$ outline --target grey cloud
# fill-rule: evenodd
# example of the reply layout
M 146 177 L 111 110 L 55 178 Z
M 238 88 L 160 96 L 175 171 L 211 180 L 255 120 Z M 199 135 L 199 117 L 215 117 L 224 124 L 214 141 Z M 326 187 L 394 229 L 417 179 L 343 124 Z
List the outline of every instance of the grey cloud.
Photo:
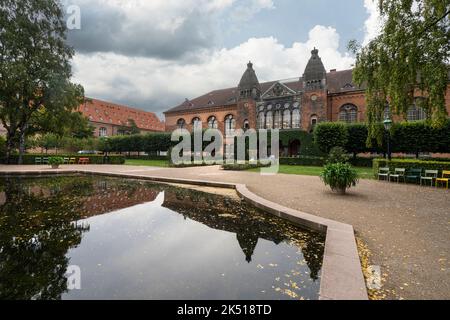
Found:
M 81 30 L 70 30 L 68 34 L 68 41 L 79 53 L 110 52 L 132 57 L 150 57 L 168 60 L 173 60 L 193 56 L 195 52 L 214 47 L 214 29 L 211 17 L 194 10 L 186 16 L 181 26 L 177 28 L 174 32 L 164 31 L 154 27 L 152 23 L 152 16 L 158 15 L 158 12 L 148 12 L 148 23 L 139 23 L 132 20 L 116 7 L 108 6 L 105 2 L 101 4 L 95 1 L 81 3 Z

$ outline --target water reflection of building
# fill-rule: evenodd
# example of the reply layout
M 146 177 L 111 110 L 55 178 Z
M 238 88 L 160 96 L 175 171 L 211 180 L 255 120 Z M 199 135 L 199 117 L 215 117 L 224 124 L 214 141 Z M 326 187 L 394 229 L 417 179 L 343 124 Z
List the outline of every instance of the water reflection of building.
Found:
M 89 217 L 110 212 L 116 211 L 134 206 L 140 204 L 154 201 L 159 193 L 158 191 L 138 183 L 124 187 L 124 185 L 120 186 L 114 183 L 110 183 L 106 180 L 94 184 L 94 192 L 89 196 L 84 199 L 82 206 L 82 211 L 85 217 Z
M 235 233 L 238 242 L 245 256 L 246 262 L 251 262 L 253 254 L 259 239 L 270 241 L 278 245 L 284 241 L 292 241 L 301 249 L 307 264 L 311 271 L 311 278 L 317 279 L 321 266 L 323 255 L 323 248 L 316 243 L 317 239 L 313 234 L 300 239 L 296 239 L 295 232 L 291 232 L 293 227 L 287 228 L 288 223 L 276 217 L 270 218 L 263 214 L 257 211 L 253 212 L 246 206 L 237 201 L 235 201 L 222 197 L 202 193 L 170 192 L 166 191 L 163 206 L 181 214 L 186 218 L 199 222 L 211 228 L 225 231 Z M 297 229 L 299 235 L 301 231 Z

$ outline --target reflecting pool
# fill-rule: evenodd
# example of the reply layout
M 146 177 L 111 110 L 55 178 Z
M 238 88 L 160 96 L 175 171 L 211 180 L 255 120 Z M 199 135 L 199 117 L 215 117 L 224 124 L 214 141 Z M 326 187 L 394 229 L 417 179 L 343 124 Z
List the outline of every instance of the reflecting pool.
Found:
M 303 230 L 273 216 L 263 213 L 234 197 L 215 195 L 199 191 L 143 181 L 91 176 L 69 176 L 45 178 L 16 178 L 0 179 L 0 299 L 259 299 L 318 299 L 325 236 L 319 233 Z

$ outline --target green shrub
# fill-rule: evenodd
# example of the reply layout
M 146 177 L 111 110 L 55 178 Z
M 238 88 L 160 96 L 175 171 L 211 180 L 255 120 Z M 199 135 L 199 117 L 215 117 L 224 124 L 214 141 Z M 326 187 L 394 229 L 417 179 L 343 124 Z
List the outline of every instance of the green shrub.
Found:
M 390 132 L 391 136 L 391 150 L 395 152 L 412 153 L 417 155 L 422 152 L 445 153 L 450 153 L 450 120 L 441 128 L 434 128 L 425 121 L 405 122 L 395 123 L 392 127 Z M 383 146 L 370 148 L 366 146 L 368 134 L 367 125 L 362 123 L 355 124 L 333 123 L 325 123 L 317 124 L 314 134 L 314 138 L 319 149 L 327 153 L 333 147 L 337 146 L 344 147 L 347 151 L 355 156 L 359 153 L 368 152 L 386 152 L 385 142 Z
M 297 158 L 280 158 L 280 164 L 283 165 L 292 165 L 311 166 L 323 166 L 325 163 L 325 158 L 321 157 L 305 156 L 301 156 Z
M 314 140 L 320 150 L 325 153 L 328 154 L 333 147 L 345 147 L 348 141 L 348 133 L 346 124 L 338 122 L 324 122 L 317 125 L 314 130 Z
M 64 159 L 61 157 L 49 157 L 48 160 L 48 164 L 53 165 L 62 165 L 64 163 Z
M 90 164 L 104 164 L 104 155 L 89 155 L 59 154 L 58 157 L 65 158 L 75 158 L 77 164 L 79 159 L 80 158 L 89 158 Z M 35 164 L 35 157 L 43 157 L 50 158 L 52 155 L 44 154 L 25 154 L 23 157 L 23 165 L 30 165 Z M 107 164 L 125 164 L 125 157 L 118 155 L 108 155 L 108 160 Z M 15 155 L 11 157 L 12 163 L 18 163 L 18 157 L 19 156 Z
M 407 171 L 411 169 L 434 170 L 439 170 L 439 175 L 445 170 L 450 170 L 450 162 L 438 161 L 428 161 L 412 159 L 393 159 L 390 161 L 386 159 L 373 159 L 373 165 L 374 175 L 377 176 L 378 174 L 379 168 L 385 167 L 389 167 L 392 172 L 397 168 L 405 168 Z
M 308 132 L 302 130 L 294 129 L 289 130 L 284 130 L 280 131 L 279 136 L 281 144 L 285 147 L 289 147 L 290 143 L 296 140 L 300 140 L 300 148 L 299 150 L 300 156 L 320 156 L 324 155 L 315 143 L 314 140 L 314 135 Z
M 135 155 L 131 155 L 126 157 L 127 159 L 140 160 L 167 160 L 168 158 L 168 156 L 152 155 L 145 155 L 139 156 Z
M 330 186 L 332 190 L 340 193 L 344 194 L 349 187 L 356 186 L 358 179 L 358 175 L 355 169 L 353 169 L 351 165 L 346 163 L 332 163 L 325 166 L 323 171 L 320 176 L 322 180 L 326 185 Z
M 102 151 L 113 152 L 143 152 L 152 153 L 160 151 L 167 151 L 172 146 L 177 143 L 171 142 L 171 133 L 151 133 L 144 135 L 138 135 L 116 136 L 108 138 L 101 138 L 98 148 Z
M 362 123 L 356 124 L 348 124 L 346 127 L 348 135 L 348 139 L 344 149 L 356 156 L 356 154 L 365 152 L 369 151 L 366 145 L 368 134 L 368 130 L 367 125 Z
M 228 171 L 243 171 L 253 169 L 261 168 L 265 167 L 269 167 L 271 165 L 270 163 L 268 164 L 257 163 L 253 164 L 248 163 L 242 164 L 234 163 L 236 164 L 226 164 L 222 165 L 222 169 Z
M 349 158 L 346 151 L 341 147 L 335 147 L 331 149 L 329 155 L 327 159 L 327 163 L 331 164 L 334 163 L 347 163 L 349 159 Z
M 417 154 L 421 152 L 428 152 L 445 153 L 450 152 L 450 120 L 448 120 L 446 124 L 441 128 L 434 128 L 425 121 L 395 123 L 391 129 L 392 150 L 395 152 L 401 152 Z
M 350 158 L 348 162 L 352 165 L 356 167 L 365 167 L 369 168 L 373 166 L 373 160 L 376 158 L 372 157 L 359 157 L 353 158 L 354 157 Z

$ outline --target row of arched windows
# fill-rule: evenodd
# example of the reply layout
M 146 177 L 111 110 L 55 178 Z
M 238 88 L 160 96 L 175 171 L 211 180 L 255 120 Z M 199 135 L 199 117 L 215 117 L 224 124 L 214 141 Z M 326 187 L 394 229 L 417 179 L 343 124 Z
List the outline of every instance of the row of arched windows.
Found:
M 294 109 L 291 113 L 291 110 L 287 109 L 283 111 L 278 110 L 274 112 L 272 111 L 265 112 L 259 112 L 257 121 L 258 125 L 258 129 L 297 129 L 301 127 L 301 117 L 299 109 Z
M 225 134 L 229 133 L 229 134 L 233 133 L 236 128 L 236 121 L 233 115 L 227 115 L 224 120 L 225 126 Z M 218 119 L 214 116 L 212 116 L 208 118 L 207 123 L 209 129 L 218 129 L 219 124 Z M 196 117 L 191 122 L 193 128 L 202 128 L 202 123 L 200 118 Z M 177 128 L 182 129 L 186 128 L 186 121 L 183 119 L 179 119 L 177 122 Z M 244 124 L 244 129 L 248 129 L 249 125 L 249 121 L 245 119 Z
M 354 123 L 358 121 L 358 109 L 355 105 L 351 104 L 346 104 L 340 108 L 339 117 L 339 121 L 350 123 Z M 427 116 L 423 108 L 413 105 L 407 110 L 407 121 L 414 121 L 425 120 Z M 391 118 L 390 108 L 386 107 L 384 114 L 384 118 Z

